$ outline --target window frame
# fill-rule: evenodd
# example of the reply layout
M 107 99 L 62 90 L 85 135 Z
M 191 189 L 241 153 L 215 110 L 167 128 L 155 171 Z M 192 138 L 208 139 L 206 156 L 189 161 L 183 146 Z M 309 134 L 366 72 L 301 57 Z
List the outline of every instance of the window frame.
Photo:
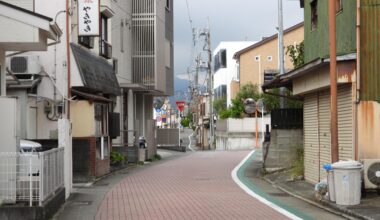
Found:
M 317 29 L 318 27 L 318 0 L 312 0 L 310 3 L 310 17 L 311 27 L 311 31 L 313 31 Z

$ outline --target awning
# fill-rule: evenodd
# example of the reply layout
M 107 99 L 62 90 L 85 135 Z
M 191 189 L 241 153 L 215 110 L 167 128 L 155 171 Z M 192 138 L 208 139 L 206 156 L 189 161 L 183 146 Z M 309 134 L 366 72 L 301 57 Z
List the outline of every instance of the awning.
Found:
M 298 68 L 288 72 L 282 75 L 278 75 L 276 78 L 269 82 L 264 84 L 262 87 L 263 92 L 264 90 L 282 87 L 286 87 L 288 88 L 292 86 L 292 80 L 297 77 L 308 74 L 312 73 L 315 70 L 324 66 L 329 65 L 331 59 L 327 58 L 319 58 L 309 62 Z M 356 59 L 356 53 L 352 53 L 350 54 L 343 55 L 337 57 L 337 62 L 347 61 Z
M 108 94 L 117 96 L 121 95 L 121 90 L 114 71 L 112 65 L 107 61 L 103 58 L 95 55 L 88 50 L 80 47 L 81 46 L 71 43 L 72 52 L 73 52 L 80 75 L 84 86 L 83 90 L 84 89 L 89 92 Z

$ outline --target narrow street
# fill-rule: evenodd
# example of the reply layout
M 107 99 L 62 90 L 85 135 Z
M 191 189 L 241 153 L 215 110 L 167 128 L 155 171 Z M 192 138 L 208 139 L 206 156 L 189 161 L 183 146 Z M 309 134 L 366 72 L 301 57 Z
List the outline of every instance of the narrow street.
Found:
M 246 194 L 231 178 L 231 170 L 248 154 L 247 150 L 237 152 L 201 152 L 182 157 L 157 165 L 128 177 L 115 186 L 105 197 L 95 218 L 107 220 L 112 219 L 285 219 L 286 217 Z
M 84 186 L 77 186 L 74 193 L 54 219 L 65 220 L 82 219 L 80 220 L 95 219 L 99 220 L 134 219 L 244 219 L 289 219 L 279 212 L 247 194 L 232 178 L 231 173 L 236 166 L 248 155 L 250 151 L 224 151 L 202 152 L 190 152 L 184 153 L 161 150 L 159 152 L 163 157 L 162 161 L 150 163 L 140 167 L 120 171 L 102 179 L 92 185 Z M 342 219 L 342 218 L 319 209 L 290 196 L 274 198 L 294 209 L 301 218 L 308 219 Z M 266 182 L 256 178 L 251 178 L 252 174 L 251 167 L 247 167 L 245 171 L 246 180 L 251 181 L 265 193 L 273 195 L 284 194 Z M 192 132 L 188 131 L 182 134 L 183 138 Z

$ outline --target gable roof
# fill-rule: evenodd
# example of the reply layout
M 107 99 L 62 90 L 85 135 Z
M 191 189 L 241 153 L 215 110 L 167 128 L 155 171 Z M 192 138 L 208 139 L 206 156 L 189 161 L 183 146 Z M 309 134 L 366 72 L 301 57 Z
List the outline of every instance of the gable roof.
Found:
M 235 59 L 239 59 L 240 55 L 244 53 L 260 46 L 266 44 L 266 43 L 275 39 L 278 37 L 278 34 L 275 34 L 271 36 L 264 39 L 263 40 L 256 43 L 239 51 L 235 53 L 233 58 Z M 304 22 L 302 22 L 297 24 L 293 26 L 292 26 L 285 30 L 284 31 L 283 33 L 286 34 L 303 26 L 304 24 Z

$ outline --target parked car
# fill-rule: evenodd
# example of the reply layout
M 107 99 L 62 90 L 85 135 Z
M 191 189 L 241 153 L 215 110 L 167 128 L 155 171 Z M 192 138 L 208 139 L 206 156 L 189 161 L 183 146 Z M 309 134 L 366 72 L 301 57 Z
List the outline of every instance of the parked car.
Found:
M 25 140 L 20 140 L 20 151 L 19 170 L 19 174 L 29 176 L 31 170 L 32 175 L 34 176 L 38 176 L 39 174 L 39 169 L 41 161 L 40 160 L 39 152 L 43 151 L 41 144 L 33 141 Z M 29 167 L 31 163 L 32 167 Z

